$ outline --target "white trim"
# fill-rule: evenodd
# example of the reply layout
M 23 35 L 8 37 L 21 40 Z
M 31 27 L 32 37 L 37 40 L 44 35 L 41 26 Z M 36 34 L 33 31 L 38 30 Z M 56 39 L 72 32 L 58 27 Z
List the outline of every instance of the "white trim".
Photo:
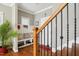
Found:
M 41 11 L 34 12 L 34 14 L 37 14 L 49 9 L 53 8 L 53 6 L 49 6 L 49 7 L 39 10 Z
M 9 7 L 11 7 L 16 3 L 2 3 L 2 5 Z
M 17 38 L 13 38 L 12 41 L 13 48 L 12 48 L 14 52 L 18 52 L 18 43 L 16 42 L 18 42 Z
M 23 11 L 27 13 L 34 14 L 32 11 L 21 9 L 23 8 L 18 8 L 18 10 Z
M 21 46 L 17 48 L 21 48 L 34 44 L 32 43 L 28 44 L 26 44 L 22 46 Z
M 33 38 L 30 38 L 26 39 L 18 40 L 18 42 L 30 40 L 34 39 Z
M 34 15 L 42 12 L 49 9 L 53 8 L 53 6 L 48 6 L 50 7 L 47 7 L 43 9 L 42 9 L 39 11 L 34 12 L 27 10 L 21 9 L 23 8 L 18 8 L 18 10 L 20 10 L 31 14 L 35 14 Z
M 32 38 L 26 38 L 28 39 L 23 39 L 18 41 L 18 43 L 22 41 L 24 42 L 24 45 L 17 47 L 20 48 L 25 47 L 33 44 L 32 40 L 34 39 Z M 28 43 L 27 45 L 26 41 L 28 40 L 32 43 Z

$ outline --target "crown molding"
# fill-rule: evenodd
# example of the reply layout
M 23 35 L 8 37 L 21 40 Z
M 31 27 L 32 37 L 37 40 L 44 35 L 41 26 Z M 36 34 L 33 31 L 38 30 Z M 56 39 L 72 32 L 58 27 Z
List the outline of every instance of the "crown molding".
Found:
M 52 8 L 54 6 L 49 6 L 49 7 L 42 9 L 39 11 L 33 13 L 33 14 L 37 14 L 47 10 Z
M 26 12 L 31 14 L 35 14 L 34 13 L 28 10 L 22 9 L 23 8 L 18 8 L 18 10 Z
M 49 7 L 39 10 L 41 11 L 34 12 L 27 10 L 20 8 L 17 9 L 28 13 L 29 13 L 34 15 L 40 13 L 44 11 L 52 8 L 54 6 L 49 6 Z
M 15 3 L 0 3 L 3 5 L 8 7 L 12 7 Z

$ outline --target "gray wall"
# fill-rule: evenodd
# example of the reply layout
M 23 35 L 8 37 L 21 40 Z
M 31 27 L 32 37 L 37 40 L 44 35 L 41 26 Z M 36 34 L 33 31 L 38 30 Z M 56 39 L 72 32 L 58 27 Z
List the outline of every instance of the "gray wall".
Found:
M 33 25 L 34 23 L 34 15 L 28 13 L 20 10 L 18 10 L 18 24 L 21 24 L 21 16 L 27 17 L 30 18 L 30 25 Z
M 52 8 L 45 10 L 39 13 L 35 14 L 35 22 L 38 21 L 39 21 L 39 25 L 40 23 L 41 18 L 47 17 L 51 15 L 51 13 L 52 15 L 54 11 L 59 7 L 60 3 L 53 3 L 52 6 Z
M 12 8 L 4 5 L 0 4 L 0 12 L 3 12 L 3 17 L 4 21 L 7 20 L 9 20 L 11 23 L 12 19 Z M 0 42 L 1 44 L 1 40 Z
M 7 19 L 11 21 L 12 19 L 12 8 L 4 5 L 0 4 L 0 12 L 3 12 L 4 14 L 4 20 Z

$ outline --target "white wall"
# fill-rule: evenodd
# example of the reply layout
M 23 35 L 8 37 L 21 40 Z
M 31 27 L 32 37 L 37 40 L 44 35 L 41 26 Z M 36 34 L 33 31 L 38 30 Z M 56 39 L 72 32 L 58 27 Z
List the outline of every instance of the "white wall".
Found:
M 12 21 L 12 8 L 4 5 L 2 4 L 0 4 L 0 12 L 3 12 L 4 14 L 4 20 L 7 20 L 5 19 Z
M 74 4 L 69 4 L 69 39 L 70 41 L 74 40 Z M 65 9 L 63 11 L 63 38 L 64 36 L 63 41 L 63 47 L 64 45 L 67 46 L 66 42 L 67 44 L 67 8 L 65 6 Z M 60 40 L 61 32 L 61 15 L 60 13 L 57 17 L 57 24 L 58 22 L 57 27 L 58 25 L 57 29 L 58 27 L 57 32 L 57 45 L 59 49 L 61 46 L 61 38 Z M 56 38 L 55 40 L 56 36 L 56 31 L 55 33 L 56 29 L 55 26 L 56 28 L 55 23 L 56 20 L 55 19 L 51 22 L 53 22 L 52 29 L 52 34 L 53 32 L 52 37 L 52 47 L 55 48 L 56 43 L 55 45 L 56 40 L 55 42 Z M 79 4 L 77 4 L 77 37 L 79 37 L 79 19 L 78 21 L 79 17 L 79 10 L 78 12 L 79 8 Z M 48 27 L 49 25 L 49 45 L 51 48 L 51 33 L 50 35 L 51 31 L 50 25 L 51 26 L 49 23 Z M 42 32 L 42 44 L 44 44 L 44 38 L 43 35 L 44 37 L 44 32 Z M 47 44 L 47 34 L 45 34 L 45 41 L 46 39 L 45 44 L 46 46 Z M 47 33 L 47 27 L 45 32 Z M 40 38 L 40 40 L 41 40 L 41 39 Z
M 21 20 L 22 22 L 22 17 L 27 18 L 26 21 L 27 21 L 26 24 L 30 25 L 28 27 L 28 31 L 26 32 L 32 32 L 33 30 L 32 31 L 32 27 L 34 24 L 34 15 L 31 14 L 26 11 L 26 12 L 22 10 L 18 10 L 18 24 L 22 24 Z M 25 30 L 27 30 L 26 28 Z M 22 31 L 23 31 L 23 30 L 22 29 Z
M 41 12 L 35 14 L 35 21 L 34 19 L 35 22 L 39 21 L 40 23 L 41 18 L 48 17 L 49 16 L 59 7 L 60 3 L 53 3 L 52 8 L 49 8 L 48 10 L 48 8 L 44 10 L 42 8 L 43 11 L 40 10 Z M 46 20 L 46 19 L 45 18 L 45 20 Z
M 4 5 L 0 4 L 0 15 L 3 14 L 2 18 L 3 17 L 3 21 L 7 20 L 12 21 L 12 8 Z M 0 45 L 2 45 L 0 44 Z M 2 22 L 3 23 L 3 22 Z M 1 43 L 1 42 L 0 42 Z

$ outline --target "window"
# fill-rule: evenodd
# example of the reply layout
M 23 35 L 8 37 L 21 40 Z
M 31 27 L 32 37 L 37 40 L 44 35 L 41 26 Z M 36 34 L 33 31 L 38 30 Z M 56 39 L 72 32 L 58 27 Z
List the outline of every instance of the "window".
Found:
M 29 27 L 30 23 L 29 20 L 30 22 L 30 19 L 26 17 L 23 17 L 22 15 L 21 20 L 21 24 L 24 25 L 28 25 Z
M 22 28 L 21 26 L 22 32 L 23 33 L 27 33 L 29 30 L 30 22 L 30 18 L 29 18 L 22 16 L 21 18 L 21 22 Z

